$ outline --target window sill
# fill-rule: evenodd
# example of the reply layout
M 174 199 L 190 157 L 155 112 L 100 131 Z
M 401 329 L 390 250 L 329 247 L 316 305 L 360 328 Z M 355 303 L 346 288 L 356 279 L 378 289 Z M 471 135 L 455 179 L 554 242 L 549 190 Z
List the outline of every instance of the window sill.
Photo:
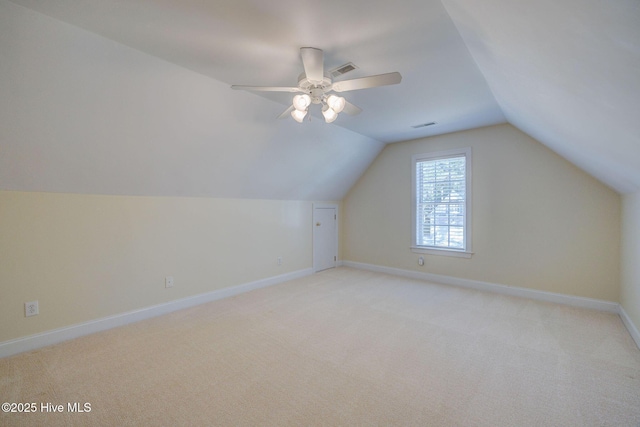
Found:
M 417 253 L 433 255 L 448 256 L 464 258 L 470 259 L 474 253 L 473 252 L 457 250 L 445 249 L 430 248 L 428 247 L 412 246 L 411 249 L 412 252 Z

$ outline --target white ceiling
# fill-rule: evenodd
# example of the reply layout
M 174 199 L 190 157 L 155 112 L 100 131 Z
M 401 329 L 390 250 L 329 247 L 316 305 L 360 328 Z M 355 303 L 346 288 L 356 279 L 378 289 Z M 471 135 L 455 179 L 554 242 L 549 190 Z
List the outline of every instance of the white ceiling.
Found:
M 640 190 L 640 0 L 539 0 L 533 1 L 475 0 L 443 0 L 447 9 L 509 122 L 620 192 L 635 192 Z
M 505 118 L 440 0 L 417 0 L 394 2 L 383 0 L 326 0 L 322 2 L 293 0 L 266 2 L 259 0 L 137 0 L 129 1 L 107 0 L 79 2 L 72 0 L 15 0 L 14 2 L 231 85 L 296 86 L 299 74 L 303 71 L 298 48 L 305 46 L 317 47 L 325 51 L 325 69 L 330 69 L 351 61 L 359 68 L 342 78 L 346 79 L 397 71 L 404 77 L 401 85 L 354 92 L 346 95 L 347 99 L 365 110 L 360 116 L 352 117 L 340 116 L 335 124 L 384 142 L 391 142 L 505 122 Z M 291 102 L 291 93 L 256 94 L 281 103 L 284 111 Z M 410 126 L 434 121 L 439 128 L 416 130 Z
M 380 149 L 378 141 L 388 143 L 500 123 L 509 122 L 617 190 L 623 192 L 640 191 L 640 4 L 637 0 L 570 0 L 558 1 L 456 0 L 327 0 L 323 1 L 201 0 L 12 0 L 12 2 L 208 77 L 227 86 L 234 84 L 294 86 L 302 69 L 298 48 L 308 46 L 324 49 L 326 69 L 352 61 L 359 68 L 343 77 L 347 79 L 399 70 L 403 77 L 402 84 L 346 93 L 345 98 L 364 109 L 360 116 L 341 115 L 332 126 L 323 123 L 283 124 L 274 118 L 290 104 L 291 93 L 251 94 L 224 89 L 223 101 L 251 111 L 256 104 L 269 111 L 265 119 L 266 142 L 273 145 L 275 140 L 300 140 L 306 131 L 323 134 L 319 127 L 336 126 L 345 131 L 333 131 L 331 138 L 358 140 L 358 149 L 348 148 L 350 161 L 337 162 L 346 170 L 326 178 L 325 185 L 337 185 L 334 191 L 268 194 L 266 198 L 341 198 Z M 314 161 L 312 144 L 298 158 L 308 162 L 307 169 L 319 170 L 321 165 Z M 182 191 L 188 195 L 221 195 L 220 191 L 204 188 L 200 191 Z M 244 137 L 247 151 L 255 149 L 255 131 Z M 413 125 L 435 121 L 438 125 L 413 130 Z M 280 178 L 295 182 L 299 175 Z M 339 157 L 342 152 L 337 148 L 329 153 Z M 187 177 L 181 185 L 186 186 L 195 177 Z M 140 188 L 138 192 L 163 193 Z M 202 171 L 201 179 L 213 178 Z M 247 191 L 240 196 L 255 197 Z M 105 189 L 107 193 L 121 190 Z

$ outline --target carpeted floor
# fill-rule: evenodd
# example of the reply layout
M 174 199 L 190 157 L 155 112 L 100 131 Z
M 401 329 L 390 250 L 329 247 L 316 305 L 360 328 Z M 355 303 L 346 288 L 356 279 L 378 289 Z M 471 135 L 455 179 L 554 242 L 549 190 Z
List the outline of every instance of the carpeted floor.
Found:
M 440 285 L 346 268 L 340 268 L 5 359 L 0 359 L 0 401 L 37 404 L 37 413 L 0 413 L 0 425 L 132 425 L 274 425 L 547 426 L 640 426 L 640 353 L 617 315 Z M 90 412 L 70 413 L 68 403 L 90 404 Z M 64 412 L 43 412 L 47 404 L 63 405 Z

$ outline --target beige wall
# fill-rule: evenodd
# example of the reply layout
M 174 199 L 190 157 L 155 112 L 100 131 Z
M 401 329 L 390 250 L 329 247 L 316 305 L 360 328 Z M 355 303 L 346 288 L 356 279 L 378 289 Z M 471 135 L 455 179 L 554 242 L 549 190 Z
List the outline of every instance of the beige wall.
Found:
M 640 193 L 636 193 L 623 196 L 622 230 L 621 297 L 620 302 L 625 311 L 638 329 L 640 330 Z
M 343 256 L 345 260 L 572 295 L 612 301 L 619 301 L 619 277 L 621 200 L 618 194 L 510 125 L 501 125 L 388 145 L 344 199 L 344 215 Z M 411 252 L 410 194 L 411 158 L 413 154 L 472 146 L 473 166 L 473 255 L 472 259 L 426 255 L 424 268 L 417 265 L 418 254 Z
M 105 196 L 0 191 L 0 342 L 232 286 L 312 267 L 312 202 L 305 202 L 198 198 Z M 24 317 L 24 301 L 39 300 L 40 316 Z M 175 277 L 175 287 L 165 290 L 164 278 L 170 275 Z M 277 256 L 283 256 L 283 266 L 277 266 Z

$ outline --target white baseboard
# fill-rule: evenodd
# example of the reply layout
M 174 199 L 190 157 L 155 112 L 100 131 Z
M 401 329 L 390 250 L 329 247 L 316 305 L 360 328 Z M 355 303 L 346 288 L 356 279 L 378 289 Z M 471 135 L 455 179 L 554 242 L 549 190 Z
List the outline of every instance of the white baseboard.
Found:
M 0 343 L 0 358 L 55 344 L 75 338 L 165 314 L 178 310 L 225 298 L 313 274 L 313 269 L 305 269 L 289 273 L 214 291 L 116 315 L 11 340 Z M 620 304 L 612 302 L 534 290 L 433 274 L 349 261 L 339 261 L 336 266 L 344 266 L 422 280 L 521 297 L 616 313 L 620 315 L 623 322 L 636 344 L 640 349 L 640 333 Z
M 622 306 L 620 306 L 619 314 L 625 326 L 638 347 L 640 350 L 640 332 L 634 324 Z
M 620 304 L 613 302 L 536 290 L 490 283 L 441 275 L 413 271 L 350 261 L 343 261 L 342 265 L 359 269 L 383 273 L 444 284 L 514 296 L 584 308 L 593 309 L 618 314 L 639 349 L 640 349 L 640 333 Z
M 6 357 L 16 354 L 55 344 L 75 338 L 165 314 L 182 309 L 229 297 L 253 290 L 273 285 L 313 274 L 313 269 L 309 268 L 227 288 L 222 289 L 132 311 L 61 328 L 11 340 L 0 343 L 0 358 Z
M 614 302 L 567 295 L 519 287 L 515 287 L 448 276 L 413 271 L 349 261 L 343 261 L 343 265 L 350 267 L 400 276 L 450 285 L 497 293 L 507 295 L 527 298 L 537 300 L 599 310 L 614 313 L 619 313 L 619 304 Z

